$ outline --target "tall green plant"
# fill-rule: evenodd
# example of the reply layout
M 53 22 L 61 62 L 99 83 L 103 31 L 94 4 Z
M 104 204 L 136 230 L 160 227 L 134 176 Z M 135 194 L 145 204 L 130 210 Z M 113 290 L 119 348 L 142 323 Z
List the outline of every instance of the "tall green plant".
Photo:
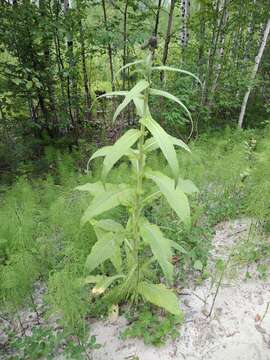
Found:
M 89 274 L 96 270 L 103 262 L 110 260 L 115 269 L 115 275 L 111 276 L 99 275 L 88 275 L 83 282 L 95 284 L 92 293 L 97 295 L 109 290 L 108 296 L 114 303 L 126 299 L 137 301 L 139 296 L 147 301 L 164 308 L 173 314 L 181 315 L 175 294 L 163 284 L 157 284 L 150 282 L 151 267 L 156 261 L 159 265 L 168 285 L 172 284 L 173 278 L 173 266 L 171 260 L 173 250 L 184 251 L 179 245 L 165 236 L 157 225 L 150 223 L 145 216 L 145 208 L 159 197 L 164 196 L 171 207 L 186 226 L 190 226 L 190 209 L 187 195 L 198 190 L 192 182 L 180 178 L 180 173 L 175 146 L 180 147 L 187 151 L 191 151 L 185 143 L 169 134 L 152 118 L 148 104 L 149 96 L 162 96 L 176 102 L 183 107 L 187 114 L 191 117 L 188 110 L 181 101 L 167 92 L 151 88 L 151 75 L 153 71 L 174 71 L 190 75 L 198 79 L 190 73 L 183 70 L 162 66 L 156 67 L 152 66 L 152 57 L 150 53 L 145 60 L 126 65 L 126 67 L 137 65 L 143 77 L 130 91 L 116 91 L 103 96 L 124 96 L 124 99 L 117 109 L 113 117 L 114 121 L 119 114 L 130 102 L 134 102 L 139 117 L 140 129 L 129 129 L 114 145 L 102 148 L 93 154 L 90 161 L 98 157 L 103 157 L 102 180 L 95 183 L 90 183 L 77 187 L 77 190 L 86 191 L 93 195 L 93 199 L 82 218 L 82 225 L 90 221 L 96 233 L 97 240 L 86 261 L 86 268 Z M 119 159 L 125 156 L 129 159 L 132 170 L 129 175 L 136 181 L 117 184 L 105 182 L 109 173 Z M 147 155 L 157 149 L 161 150 L 167 161 L 171 170 L 172 179 L 159 171 L 153 171 L 147 164 Z M 112 219 L 98 218 L 101 214 L 120 205 L 126 207 L 129 215 L 127 222 L 124 226 Z

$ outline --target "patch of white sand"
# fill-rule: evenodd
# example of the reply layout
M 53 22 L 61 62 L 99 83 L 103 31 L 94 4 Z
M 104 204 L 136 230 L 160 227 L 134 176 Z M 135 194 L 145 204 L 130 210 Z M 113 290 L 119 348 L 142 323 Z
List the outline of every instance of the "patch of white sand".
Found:
M 182 289 L 182 294 L 179 298 L 180 305 L 186 315 L 186 321 L 180 330 L 180 337 L 174 342 L 170 341 L 162 347 L 158 348 L 145 345 L 142 340 L 133 339 L 121 340 L 120 335 L 126 325 L 125 318 L 119 317 L 114 323 L 98 321 L 91 325 L 91 334 L 96 335 L 97 341 L 103 346 L 93 352 L 93 360 L 169 360 L 173 359 L 182 360 L 270 360 L 270 308 L 261 322 L 270 299 L 270 276 L 264 281 L 254 279 L 245 281 L 243 275 L 236 279 L 224 279 L 217 295 L 211 317 L 207 317 L 216 292 L 216 286 L 211 288 L 210 280 L 192 290 L 188 289 Z M 213 260 L 220 256 L 225 258 L 237 241 L 248 234 L 249 222 L 245 220 L 221 224 L 217 227 L 212 255 Z

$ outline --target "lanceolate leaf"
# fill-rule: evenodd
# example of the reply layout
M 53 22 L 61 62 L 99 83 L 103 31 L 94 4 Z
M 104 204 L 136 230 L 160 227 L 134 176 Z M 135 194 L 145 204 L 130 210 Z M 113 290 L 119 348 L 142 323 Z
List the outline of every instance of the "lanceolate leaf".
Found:
M 138 97 L 139 94 L 148 87 L 149 87 L 149 83 L 145 80 L 140 80 L 127 94 L 123 102 L 117 108 L 113 117 L 113 121 L 115 121 L 115 120 L 120 113 L 133 99 L 134 98 Z
M 90 158 L 87 163 L 87 172 L 89 169 L 89 165 L 92 160 L 98 157 L 102 157 L 107 155 L 111 150 L 112 146 L 107 146 L 103 147 L 97 150 Z
M 202 85 L 200 79 L 195 75 L 188 71 L 172 67 L 166 66 L 155 66 L 157 67 L 152 67 L 152 70 L 155 71 L 155 70 L 162 71 L 169 71 L 178 72 L 183 74 L 188 75 L 194 78 L 195 79 Z
M 116 162 L 124 155 L 125 155 L 132 145 L 137 141 L 141 134 L 140 130 L 134 129 L 130 129 L 120 138 L 116 141 L 114 145 L 110 148 L 110 150 L 106 155 L 103 164 L 102 177 L 105 178 Z
M 95 183 L 87 183 L 83 185 L 78 186 L 74 189 L 76 190 L 89 192 L 91 195 L 96 196 L 104 192 L 105 190 L 104 186 L 102 182 L 99 181 Z
M 192 123 L 192 118 L 190 113 L 186 106 L 181 102 L 178 98 L 171 94 L 162 90 L 154 89 L 150 89 L 150 94 L 153 95 L 162 96 L 171 100 L 177 103 L 184 109 L 188 116 Z
M 150 152 L 155 150 L 159 148 L 159 146 L 154 137 L 152 137 L 146 140 L 144 145 L 144 149 L 146 152 Z M 188 145 L 187 145 L 181 140 L 169 135 L 173 144 L 173 145 L 181 147 L 187 151 L 190 152 Z
M 104 147 L 103 147 L 99 149 L 91 156 L 90 161 L 98 157 L 102 157 L 105 156 L 111 151 L 112 147 L 113 146 L 106 146 Z
M 125 205 L 131 200 L 132 196 L 132 189 L 128 187 L 124 184 L 119 184 L 118 189 L 114 190 L 109 190 L 102 193 L 95 197 L 90 205 L 85 212 L 81 220 L 81 223 L 84 224 L 88 221 L 104 212 L 109 210 L 121 204 Z
M 182 140 L 175 137 L 171 136 L 172 141 L 175 146 L 181 147 L 186 150 L 186 151 L 191 152 L 190 149 L 187 144 L 185 144 Z
M 109 232 L 114 233 L 115 235 L 115 244 L 114 248 L 111 249 L 111 254 L 110 259 L 115 268 L 117 272 L 121 272 L 122 270 L 121 244 L 123 242 L 124 236 L 124 228 L 121 224 L 110 219 L 106 219 L 97 221 L 93 219 L 91 222 L 94 228 L 94 230 L 99 241 L 101 239 Z
M 100 99 L 105 97 L 120 96 L 126 96 L 128 92 L 129 91 L 115 91 L 111 92 L 108 92 L 104 94 L 97 97 L 94 101 L 91 107 L 92 108 L 96 101 Z
M 166 278 L 170 282 L 172 282 L 173 276 L 173 266 L 171 263 L 171 259 L 172 255 L 169 241 L 165 238 L 157 225 L 151 224 L 145 220 L 140 224 L 140 229 L 141 235 L 145 242 L 150 246 L 153 253 L 158 262 L 161 267 Z
M 105 292 L 108 287 L 115 281 L 118 279 L 123 278 L 124 278 L 124 275 L 116 275 L 109 277 L 105 276 L 97 282 L 95 286 L 92 290 L 92 293 L 95 295 L 99 295 Z
M 119 223 L 111 219 L 101 219 L 103 220 L 95 221 L 97 220 L 92 220 L 91 223 L 92 224 L 94 228 L 98 228 L 105 231 L 110 232 L 122 232 L 124 231 L 124 227 Z
M 115 268 L 118 273 L 122 271 L 122 264 L 121 247 L 121 243 L 118 242 L 112 252 L 110 259 Z
M 180 245 L 174 241 L 169 239 L 168 240 L 172 248 L 174 248 L 174 249 L 179 251 L 180 253 L 187 254 L 187 251 Z
M 133 101 L 137 111 L 138 116 L 142 117 L 144 113 L 144 101 L 143 96 L 139 95 L 135 97 L 134 96 Z
M 88 256 L 86 261 L 86 265 L 85 265 L 88 271 L 91 272 L 95 269 L 106 260 L 110 258 L 116 246 L 119 246 L 119 239 L 116 239 L 116 235 L 112 233 L 106 233 L 100 238 L 98 240 L 94 245 L 91 250 L 91 252 Z
M 145 299 L 153 304 L 163 308 L 167 310 L 169 312 L 173 314 L 178 316 L 182 316 L 182 313 L 179 307 L 176 295 L 170 290 L 166 288 L 163 284 L 158 284 L 158 285 L 145 282 L 141 282 L 138 286 L 138 290 L 139 294 L 143 296 Z
M 94 283 L 92 284 L 94 284 L 103 279 L 103 276 L 101 275 L 91 275 L 87 276 L 86 278 L 84 278 L 82 282 L 85 285 Z
M 159 146 L 154 137 L 151 137 L 145 141 L 144 146 L 144 151 L 146 152 L 150 152 L 155 150 L 159 148 Z
M 170 135 L 166 133 L 166 131 L 154 120 L 150 117 L 147 117 L 140 120 L 143 125 L 148 129 L 156 141 L 159 147 L 163 153 L 168 162 L 173 174 L 174 174 L 175 180 L 177 180 L 179 173 L 179 166 L 175 150 Z
M 181 190 L 179 186 L 175 187 L 175 184 L 173 180 L 167 176 L 159 172 L 155 171 L 147 171 L 145 175 L 148 178 L 154 181 L 161 191 L 174 211 L 176 212 L 178 216 L 186 225 L 190 226 L 190 210 L 189 203 L 187 197 L 183 191 Z
M 119 96 L 126 96 L 128 92 L 129 91 L 114 91 L 112 92 L 108 92 L 104 94 L 97 97 L 97 99 L 103 98 L 104 97 Z
M 178 186 L 184 193 L 188 194 L 192 194 L 200 191 L 198 189 L 195 185 L 191 180 L 184 180 L 180 178 L 179 178 L 178 182 Z
M 120 73 L 125 69 L 130 67 L 144 62 L 143 60 L 139 60 L 135 61 L 131 63 L 129 63 L 122 67 L 116 72 L 115 77 L 117 77 L 119 73 Z

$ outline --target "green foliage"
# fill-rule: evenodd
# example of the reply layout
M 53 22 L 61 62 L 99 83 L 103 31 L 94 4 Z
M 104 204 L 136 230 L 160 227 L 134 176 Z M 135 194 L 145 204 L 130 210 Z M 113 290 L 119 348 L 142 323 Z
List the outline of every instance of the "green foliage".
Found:
M 251 218 L 256 225 L 256 235 L 237 248 L 233 259 L 241 264 L 255 263 L 261 279 L 267 275 L 265 260 L 270 257 L 266 231 L 270 232 L 269 183 L 270 174 L 269 111 L 269 46 L 265 51 L 249 102 L 245 122 L 250 127 L 265 127 L 263 131 L 249 130 L 241 132 L 228 128 L 221 132 L 212 131 L 236 123 L 243 95 L 249 82 L 249 73 L 261 40 L 261 31 L 268 15 L 267 0 L 262 3 L 233 1 L 226 3 L 222 11 L 210 1 L 202 1 L 189 8 L 187 28 L 191 36 L 188 44 L 179 45 L 179 13 L 174 12 L 173 19 L 168 19 L 170 2 L 164 1 L 159 12 L 156 1 L 65 1 L 69 9 L 44 1 L 2 1 L 0 15 L 0 202 L 0 310 L 16 319 L 22 307 L 35 306 L 32 293 L 41 282 L 45 288 L 48 313 L 57 313 L 65 330 L 64 338 L 70 335 L 66 355 L 72 358 L 85 358 L 87 330 L 86 315 L 103 316 L 112 304 L 128 301 L 137 302 L 142 299 L 179 316 L 180 311 L 176 296 L 169 288 L 175 279 L 184 286 L 191 272 L 200 281 L 207 276 L 207 263 L 215 224 L 242 216 Z M 58 341 L 50 331 L 38 329 L 31 338 L 15 339 L 22 352 L 21 358 L 32 359 L 51 356 Z M 134 326 L 133 333 L 146 336 L 146 342 L 160 344 L 174 327 L 173 314 L 161 320 L 145 311 L 146 325 L 142 316 Z M 134 61 L 133 54 L 141 54 L 140 44 L 153 32 L 153 24 L 159 22 L 157 47 L 153 67 L 150 55 L 146 60 Z M 199 74 L 203 81 L 203 95 L 198 84 L 200 80 L 190 72 L 165 65 L 178 64 Z M 120 139 L 119 134 L 131 124 L 135 127 L 138 121 L 139 129 L 128 129 Z M 86 173 L 78 169 L 83 167 L 92 153 Z M 166 23 L 172 21 L 171 34 L 166 34 Z M 175 136 L 192 139 L 189 146 Z M 112 87 L 116 92 L 98 96 Z M 95 159 L 100 157 L 104 157 L 102 167 Z M 102 101 L 108 95 L 114 99 L 109 102 Z M 107 146 L 94 152 L 103 142 Z M 94 340 L 90 340 L 90 348 L 96 346 Z M 113 71 L 124 63 L 120 71 Z M 163 72 L 167 76 L 160 82 Z
M 166 317 L 160 316 L 157 314 L 155 314 L 149 306 L 143 305 L 145 306 L 138 310 L 138 314 L 131 314 L 127 316 L 128 320 L 131 324 L 129 324 L 127 329 L 121 335 L 123 339 L 130 338 L 142 338 L 147 345 L 151 344 L 156 346 L 160 346 L 164 344 L 168 339 L 175 339 L 179 334 L 177 327 L 182 324 L 183 320 L 182 318 L 171 314 L 166 315 Z
M 35 180 L 34 184 L 23 178 L 18 179 L 17 183 L 10 189 L 2 200 L 0 215 L 1 220 L 0 237 L 0 305 L 1 311 L 13 314 L 18 312 L 24 306 L 34 306 L 33 293 L 37 281 L 45 284 L 49 281 L 49 292 L 48 299 L 51 308 L 59 312 L 63 311 L 62 315 L 64 326 L 80 335 L 84 333 L 85 295 L 80 292 L 81 287 L 76 288 L 77 275 L 71 276 L 75 273 L 82 275 L 86 258 L 96 238 L 92 229 L 88 226 L 82 229 L 80 225 L 80 218 L 87 205 L 87 198 L 83 199 L 79 193 L 74 194 L 70 191 L 74 186 L 74 180 L 70 172 L 72 160 L 66 157 L 61 163 L 60 168 L 56 167 L 54 176 L 50 176 L 44 180 Z M 75 309 L 71 310 L 74 303 Z
M 25 359 L 26 360 L 37 360 L 43 358 L 50 360 L 54 359 L 59 351 L 59 348 L 62 348 L 63 353 L 67 359 L 74 359 L 83 360 L 86 356 L 85 352 L 92 349 L 96 349 L 100 347 L 96 342 L 95 336 L 91 336 L 87 341 L 83 342 L 70 338 L 63 332 L 56 332 L 51 329 L 44 327 L 35 327 L 30 336 L 20 337 L 13 336 L 10 333 L 11 339 L 9 345 L 11 352 L 12 352 L 18 355 L 11 355 L 6 358 L 13 360 Z
M 52 306 L 52 311 L 59 314 L 63 323 L 67 329 L 71 332 L 76 334 L 77 336 L 82 335 L 86 336 L 85 331 L 86 331 L 84 319 L 87 312 L 87 294 L 81 286 L 76 277 L 67 270 L 63 268 L 63 270 L 56 273 L 50 277 L 48 286 L 49 288 L 49 300 Z
M 270 217 L 269 200 L 267 194 L 269 194 L 270 188 L 270 183 L 269 178 L 270 172 L 269 167 L 270 155 L 269 132 L 269 128 L 265 131 L 265 135 L 259 145 L 256 149 L 252 151 L 252 156 L 250 160 L 251 165 L 249 175 L 246 181 L 247 192 L 247 196 L 245 200 L 246 210 L 248 215 L 256 218 L 261 223 L 265 230 L 269 229 L 269 221 Z
M 268 235 L 265 231 L 265 229 L 259 222 L 254 220 L 250 222 L 248 236 L 241 240 L 235 247 L 233 254 L 232 261 L 232 266 L 246 266 L 246 277 L 249 278 L 256 273 L 253 270 L 252 275 L 249 270 L 250 266 L 256 267 L 257 273 L 258 277 L 264 280 L 266 279 L 269 269 L 268 262 L 270 254 L 270 244 L 268 239 Z
M 135 120 L 133 101 L 139 112 L 143 101 L 138 96 L 130 100 L 132 96 L 140 93 L 147 84 L 147 78 L 134 86 L 145 67 L 142 60 L 136 61 L 133 56 L 142 54 L 141 45 L 153 31 L 153 24 L 157 24 L 158 45 L 155 51 L 150 104 L 153 116 L 170 133 L 187 138 L 190 134 L 196 137 L 203 130 L 222 128 L 229 124 L 236 125 L 244 92 L 249 84 L 250 73 L 261 39 L 262 24 L 267 21 L 268 5 L 266 0 L 258 6 L 254 3 L 228 2 L 222 11 L 209 1 L 198 2 L 183 15 L 188 17 L 187 26 L 188 38 L 186 44 L 181 44 L 178 35 L 182 19 L 176 5 L 171 19 L 168 18 L 170 2 L 165 0 L 158 11 L 156 1 L 141 2 L 137 0 L 110 2 L 91 0 L 67 0 L 64 7 L 43 0 L 40 2 L 2 2 L 0 14 L 0 119 L 0 159 L 1 181 L 9 182 L 22 175 L 39 175 L 53 170 L 43 157 L 50 147 L 73 152 L 81 142 L 85 142 L 90 150 L 101 144 L 110 144 L 128 124 L 133 124 Z M 248 127 L 264 127 L 269 121 L 269 50 L 266 46 L 256 79 L 252 85 L 256 88 L 251 94 L 245 121 Z M 93 104 L 97 96 L 114 88 L 118 95 L 124 96 L 124 101 L 119 104 L 117 99 Z M 176 177 L 178 168 L 172 151 L 168 150 L 167 155 Z M 180 62 L 183 67 L 199 74 L 203 84 L 203 97 L 197 76 L 185 70 L 174 68 Z M 117 123 L 111 124 L 108 120 L 116 106 Z M 126 105 L 130 106 L 124 117 L 117 116 Z M 190 113 L 194 114 L 194 126 L 189 127 Z M 159 89 L 153 89 L 160 86 L 160 75 L 165 72 L 166 76 Z M 161 94 L 173 101 L 160 101 Z M 168 24 L 172 25 L 171 31 L 167 33 L 166 29 Z M 178 98 L 165 91 L 165 87 Z M 114 71 L 123 64 L 119 72 Z M 134 88 L 130 93 L 126 88 Z
M 33 305 L 31 297 L 37 281 L 48 286 L 46 300 L 49 312 L 58 314 L 65 329 L 65 337 L 78 334 L 82 345 L 86 340 L 88 330 L 85 317 L 103 317 L 112 303 L 120 302 L 129 297 L 132 301 L 138 273 L 133 261 L 132 243 L 134 227 L 129 219 L 132 213 L 134 194 L 127 203 L 118 198 L 119 206 L 110 209 L 80 226 L 80 219 L 91 203 L 104 192 L 112 192 L 123 182 L 131 189 L 136 183 L 136 147 L 132 145 L 132 156 L 128 151 L 108 173 L 109 187 L 99 180 L 102 170 L 99 163 L 92 165 L 87 174 L 74 170 L 79 153 L 64 154 L 52 148 L 47 149 L 45 163 L 52 166 L 49 177 L 29 180 L 24 176 L 17 179 L 12 186 L 1 188 L 0 221 L 0 302 L 1 314 L 9 314 L 10 318 L 16 318 L 21 307 Z M 157 144 L 150 133 L 146 139 L 144 149 L 146 155 L 143 181 L 144 191 L 142 195 L 143 215 L 139 217 L 140 229 L 139 257 L 140 265 L 140 286 L 136 288 L 138 296 L 146 301 L 151 298 L 153 303 L 170 311 L 176 308 L 174 301 L 166 290 L 167 304 L 162 303 L 164 287 L 153 290 L 152 284 L 167 283 L 171 280 L 173 263 L 173 278 L 186 287 L 191 275 L 201 282 L 207 275 L 207 263 L 215 226 L 218 222 L 243 216 L 253 219 L 254 229 L 248 241 L 242 242 L 235 250 L 232 261 L 237 267 L 252 264 L 257 268 L 257 274 L 263 279 L 267 274 L 266 264 L 269 258 L 269 235 L 264 233 L 269 231 L 269 156 L 270 152 L 269 129 L 257 131 L 247 130 L 240 132 L 227 127 L 226 131 L 202 135 L 195 143 L 190 142 L 189 147 L 193 152 L 181 151 L 184 145 L 177 149 L 177 142 L 173 139 L 181 175 L 177 186 L 162 151 L 157 151 Z M 156 182 L 150 176 L 159 181 L 164 180 L 170 191 L 178 193 L 179 188 L 189 197 L 190 215 L 190 227 L 185 226 L 182 220 L 172 208 Z M 102 239 L 106 239 L 113 244 L 106 260 L 98 265 L 91 274 L 84 266 L 92 251 Z M 41 334 L 38 341 L 22 338 L 25 354 L 30 354 L 26 348 L 38 353 L 38 346 L 26 342 L 45 342 L 46 336 Z M 82 191 L 72 191 L 79 183 Z M 89 262 L 93 267 L 94 261 L 90 258 Z M 152 319 L 148 327 L 154 327 Z M 73 347 L 79 346 L 76 339 Z M 199 193 L 193 183 L 198 184 Z M 248 168 L 248 175 L 242 176 Z M 49 339 L 46 344 L 51 347 Z
M 158 226 L 148 222 L 144 215 L 144 207 L 150 203 L 155 189 L 150 186 L 150 193 L 146 184 L 146 180 L 152 180 L 157 186 L 160 192 L 167 200 L 169 204 L 183 223 L 190 225 L 190 208 L 185 192 L 193 192 L 196 188 L 191 182 L 186 183 L 183 179 L 179 179 L 179 167 L 174 144 L 178 143 L 183 148 L 187 148 L 182 142 L 172 137 L 152 118 L 148 104 L 148 98 L 152 95 L 163 96 L 175 101 L 187 110 L 181 101 L 168 93 L 151 88 L 152 57 L 150 53 L 145 59 L 143 63 L 139 62 L 142 66 L 141 71 L 144 77 L 128 92 L 120 92 L 110 93 L 110 95 L 122 95 L 126 97 L 116 110 L 113 121 L 129 103 L 133 101 L 140 119 L 140 130 L 130 129 L 112 146 L 97 151 L 92 157 L 104 156 L 102 172 L 102 180 L 104 181 L 116 162 L 126 154 L 131 161 L 133 180 L 129 184 L 91 183 L 78 187 L 77 190 L 88 191 L 94 198 L 82 217 L 82 224 L 89 222 L 94 228 L 98 240 L 93 247 L 86 261 L 86 270 L 91 273 L 108 260 L 112 262 L 117 275 L 106 279 L 103 268 L 103 276 L 87 278 L 87 283 L 92 282 L 96 284 L 92 290 L 92 294 L 100 294 L 109 289 L 110 285 L 114 285 L 112 291 L 118 302 L 128 299 L 137 300 L 138 296 L 153 304 L 164 308 L 171 313 L 179 316 L 181 314 L 175 294 L 162 284 L 152 284 L 146 276 L 148 266 L 153 262 L 157 262 L 162 270 L 166 280 L 171 284 L 173 280 L 172 248 L 180 249 L 178 245 L 164 236 Z M 160 148 L 169 164 L 175 180 L 159 172 L 154 172 L 147 168 L 147 149 L 150 145 L 145 142 L 147 134 L 146 128 L 151 134 L 155 142 L 150 144 L 151 149 Z M 115 231 L 111 231 L 112 219 L 106 219 L 108 225 L 100 229 L 96 217 L 120 205 L 127 207 L 128 220 L 124 226 L 113 227 Z M 152 250 L 152 257 L 147 256 L 148 247 Z M 137 142 L 137 148 L 132 148 Z
M 17 352 L 20 354 L 11 357 L 11 359 L 18 360 L 22 358 L 29 360 L 36 360 L 42 357 L 46 357 L 46 359 L 53 359 L 55 350 L 60 340 L 60 336 L 53 334 L 53 331 L 51 330 L 39 328 L 35 328 L 31 336 L 27 336 L 23 338 L 18 338 L 14 337 L 11 342 L 10 346 L 12 350 Z
M 1 272 L 1 295 L 2 301 L 9 307 L 11 304 L 13 309 L 18 309 L 19 306 L 23 305 L 32 293 L 33 289 L 33 284 L 37 279 L 39 275 L 39 267 L 37 261 L 34 256 L 27 252 L 20 252 L 11 256 L 9 263 L 4 266 Z

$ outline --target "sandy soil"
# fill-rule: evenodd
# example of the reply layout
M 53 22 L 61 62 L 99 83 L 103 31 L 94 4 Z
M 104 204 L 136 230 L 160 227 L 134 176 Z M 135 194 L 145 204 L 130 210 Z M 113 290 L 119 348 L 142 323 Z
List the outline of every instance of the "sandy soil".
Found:
M 114 323 L 97 321 L 91 326 L 92 332 L 97 338 L 97 342 L 103 346 L 99 349 L 94 351 L 93 360 L 169 360 L 173 359 L 202 360 L 270 360 L 270 310 L 265 314 L 270 297 L 270 275 L 265 281 L 258 280 L 255 269 L 248 269 L 252 276 L 252 280 L 245 280 L 245 269 L 237 269 L 239 274 L 237 278 L 224 277 L 214 303 L 214 307 L 211 316 L 208 316 L 216 293 L 216 284 L 212 287 L 209 279 L 201 285 L 190 289 L 182 289 L 179 301 L 179 305 L 186 314 L 185 324 L 180 329 L 181 336 L 174 342 L 168 342 L 165 346 L 158 348 L 147 346 L 140 340 L 132 339 L 123 341 L 119 337 L 126 324 L 125 319 L 120 317 Z M 217 225 L 214 241 L 214 247 L 211 255 L 213 264 L 216 258 L 220 257 L 226 260 L 231 250 L 242 238 L 246 236 L 249 229 L 249 220 L 244 220 L 227 223 Z

